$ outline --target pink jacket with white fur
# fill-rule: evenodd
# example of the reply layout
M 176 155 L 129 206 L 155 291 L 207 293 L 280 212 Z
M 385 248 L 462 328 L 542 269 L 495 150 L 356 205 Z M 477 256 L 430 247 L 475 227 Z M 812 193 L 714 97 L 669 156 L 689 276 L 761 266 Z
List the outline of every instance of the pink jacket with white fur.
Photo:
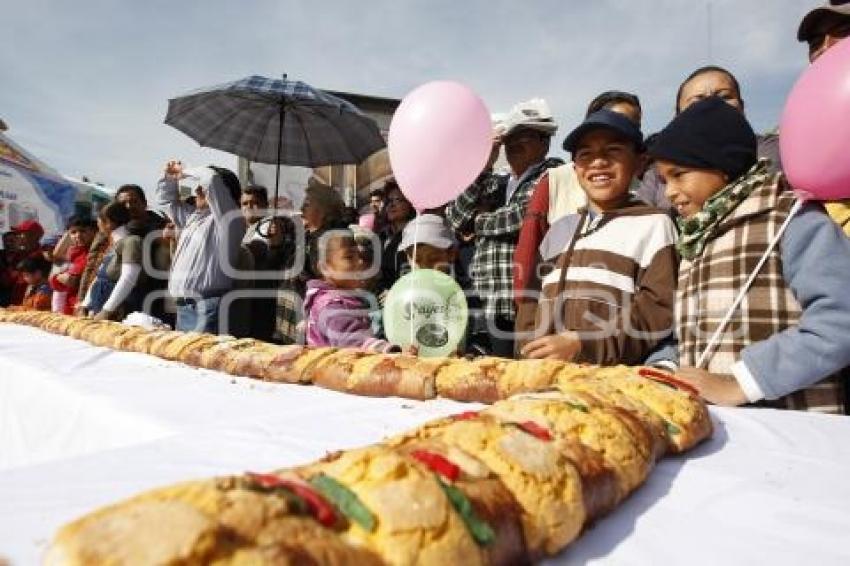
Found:
M 384 340 L 377 338 L 373 331 L 367 303 L 360 292 L 338 289 L 321 280 L 313 279 L 308 282 L 304 306 L 306 323 L 306 345 L 317 346 L 351 347 L 381 352 L 399 351 L 399 348 Z

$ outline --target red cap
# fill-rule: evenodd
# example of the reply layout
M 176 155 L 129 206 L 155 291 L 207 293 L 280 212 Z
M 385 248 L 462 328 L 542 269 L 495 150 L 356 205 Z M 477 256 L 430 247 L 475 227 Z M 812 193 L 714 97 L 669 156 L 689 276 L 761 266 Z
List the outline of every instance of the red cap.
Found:
M 36 232 L 40 239 L 44 234 L 44 230 L 40 223 L 35 220 L 30 219 L 22 222 L 12 228 L 12 232 Z

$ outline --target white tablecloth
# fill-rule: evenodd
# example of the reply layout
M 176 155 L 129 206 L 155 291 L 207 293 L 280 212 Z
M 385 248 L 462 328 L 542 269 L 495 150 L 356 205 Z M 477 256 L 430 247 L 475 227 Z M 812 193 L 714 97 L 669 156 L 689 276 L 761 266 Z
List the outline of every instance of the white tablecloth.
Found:
M 436 417 L 471 407 L 444 400 L 423 402 L 355 397 L 311 387 L 264 383 L 191 368 L 142 355 L 109 351 L 26 327 L 0 324 L 0 555 L 19 565 L 36 564 L 52 534 L 64 522 L 94 509 L 152 487 L 192 478 L 293 465 L 313 460 L 330 450 L 368 444 Z M 551 563 L 658 564 L 850 564 L 850 418 L 762 410 L 712 409 L 717 428 L 714 438 L 686 456 L 662 460 L 646 484 Z

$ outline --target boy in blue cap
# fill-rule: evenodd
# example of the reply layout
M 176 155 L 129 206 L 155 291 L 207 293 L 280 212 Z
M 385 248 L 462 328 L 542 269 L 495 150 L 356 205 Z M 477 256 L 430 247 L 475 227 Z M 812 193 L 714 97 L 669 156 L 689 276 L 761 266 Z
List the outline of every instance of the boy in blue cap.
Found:
M 535 338 L 523 346 L 521 352 L 524 357 L 557 359 L 606 365 L 642 363 L 657 346 L 671 336 L 677 260 L 673 246 L 676 236 L 675 226 L 665 213 L 638 200 L 629 191 L 632 180 L 642 166 L 643 138 L 638 126 L 622 115 L 606 109 L 590 114 L 565 140 L 564 149 L 571 152 L 579 182 L 587 196 L 588 205 L 575 214 L 566 216 L 552 225 L 540 247 L 540 265 L 550 264 L 539 285 L 541 292 L 536 315 Z

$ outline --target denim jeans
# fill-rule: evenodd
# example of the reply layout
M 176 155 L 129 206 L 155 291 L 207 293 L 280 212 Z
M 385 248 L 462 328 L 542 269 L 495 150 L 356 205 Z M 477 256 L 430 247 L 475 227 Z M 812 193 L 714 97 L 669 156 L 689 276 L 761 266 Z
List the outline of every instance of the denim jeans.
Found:
M 210 298 L 194 300 L 188 299 L 181 304 L 177 304 L 177 309 L 176 330 L 183 331 L 190 331 L 205 332 L 217 334 L 219 329 L 219 309 L 221 297 Z

